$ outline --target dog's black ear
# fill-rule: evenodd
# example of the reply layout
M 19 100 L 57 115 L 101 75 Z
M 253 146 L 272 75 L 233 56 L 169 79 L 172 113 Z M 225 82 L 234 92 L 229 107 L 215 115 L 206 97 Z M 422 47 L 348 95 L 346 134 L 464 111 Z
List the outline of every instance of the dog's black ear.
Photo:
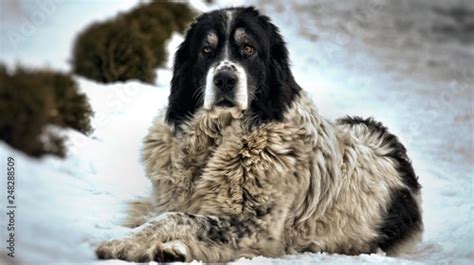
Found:
M 193 93 L 192 66 L 194 58 L 191 53 L 191 41 L 195 32 L 195 23 L 193 23 L 187 32 L 184 40 L 179 47 L 175 55 L 175 59 L 173 69 L 173 76 L 171 82 L 170 94 L 168 100 L 168 107 L 165 118 L 168 123 L 178 128 L 180 124 L 196 111 L 197 107 L 197 103 L 193 98 Z
M 269 53 L 267 64 L 266 80 L 260 86 L 256 95 L 256 99 L 252 103 L 253 112 L 255 113 L 257 123 L 262 123 L 276 120 L 277 121 L 282 121 L 284 114 L 295 98 L 300 93 L 301 89 L 294 79 L 290 67 L 286 44 L 281 35 L 278 28 L 272 24 L 267 16 L 260 15 L 259 18 L 261 23 L 266 31 L 270 32 Z

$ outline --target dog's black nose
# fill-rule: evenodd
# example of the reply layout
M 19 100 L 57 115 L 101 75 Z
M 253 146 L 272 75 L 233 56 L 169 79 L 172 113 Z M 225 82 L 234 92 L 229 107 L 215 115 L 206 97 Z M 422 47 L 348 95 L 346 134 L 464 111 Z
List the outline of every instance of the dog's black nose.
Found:
M 232 91 L 234 89 L 237 82 L 237 75 L 234 73 L 230 71 L 219 71 L 214 77 L 214 83 L 216 87 L 220 89 L 224 93 Z

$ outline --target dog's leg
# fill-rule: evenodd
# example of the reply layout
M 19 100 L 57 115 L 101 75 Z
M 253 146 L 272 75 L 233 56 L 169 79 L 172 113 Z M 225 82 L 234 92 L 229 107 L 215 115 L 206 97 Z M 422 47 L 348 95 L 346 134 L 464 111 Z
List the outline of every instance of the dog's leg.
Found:
M 230 115 L 224 115 L 217 117 L 210 117 L 206 112 L 202 111 L 195 114 L 192 120 L 177 132 L 173 132 L 172 128 L 162 120 L 157 119 L 144 140 L 144 144 L 142 156 L 146 168 L 146 172 L 153 185 L 153 196 L 152 200 L 155 213 L 174 211 L 182 211 L 183 206 L 191 194 L 193 182 L 202 174 L 202 171 L 213 151 L 222 141 L 221 130 L 229 126 L 233 120 Z
M 198 260 L 208 262 L 223 262 L 230 261 L 239 257 L 252 257 L 257 255 L 274 256 L 283 254 L 283 248 L 279 241 L 272 238 L 267 230 L 271 228 L 260 224 L 258 220 L 248 220 L 237 218 L 187 214 L 181 213 L 167 213 L 159 216 L 140 227 L 138 232 L 125 239 L 109 241 L 100 244 L 96 251 L 97 256 L 102 259 L 119 259 L 137 262 L 156 261 L 161 262 Z

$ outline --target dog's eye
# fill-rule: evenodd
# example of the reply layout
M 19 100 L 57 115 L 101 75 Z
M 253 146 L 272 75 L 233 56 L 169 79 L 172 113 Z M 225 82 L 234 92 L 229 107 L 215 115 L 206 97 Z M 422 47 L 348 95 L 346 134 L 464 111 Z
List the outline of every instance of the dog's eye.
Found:
M 202 49 L 202 53 L 207 55 L 211 53 L 212 52 L 212 48 L 208 46 L 207 46 Z
M 254 52 L 254 48 L 248 45 L 246 45 L 245 47 L 244 45 L 243 52 L 246 55 L 252 55 Z

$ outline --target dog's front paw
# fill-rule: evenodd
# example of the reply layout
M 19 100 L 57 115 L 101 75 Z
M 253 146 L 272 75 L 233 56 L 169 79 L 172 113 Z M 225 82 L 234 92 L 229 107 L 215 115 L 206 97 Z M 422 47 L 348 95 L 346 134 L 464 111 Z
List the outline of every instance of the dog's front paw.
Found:
M 166 243 L 156 242 L 148 242 L 128 240 L 114 240 L 101 243 L 96 250 L 96 254 L 99 259 L 117 259 L 135 262 L 147 262 L 152 261 L 163 262 L 186 261 L 188 258 L 188 248 L 182 241 L 171 241 Z
M 153 260 L 153 253 L 149 253 L 149 246 L 142 244 L 138 242 L 134 242 L 129 239 L 127 240 L 115 240 L 102 242 L 96 249 L 96 254 L 99 259 L 118 259 L 137 262 L 144 262 L 148 261 Z
M 172 262 L 177 261 L 184 262 L 188 260 L 188 256 L 189 251 L 188 248 L 183 242 L 179 241 L 172 241 L 160 245 L 157 249 L 157 251 L 155 255 L 155 261 L 162 262 Z

